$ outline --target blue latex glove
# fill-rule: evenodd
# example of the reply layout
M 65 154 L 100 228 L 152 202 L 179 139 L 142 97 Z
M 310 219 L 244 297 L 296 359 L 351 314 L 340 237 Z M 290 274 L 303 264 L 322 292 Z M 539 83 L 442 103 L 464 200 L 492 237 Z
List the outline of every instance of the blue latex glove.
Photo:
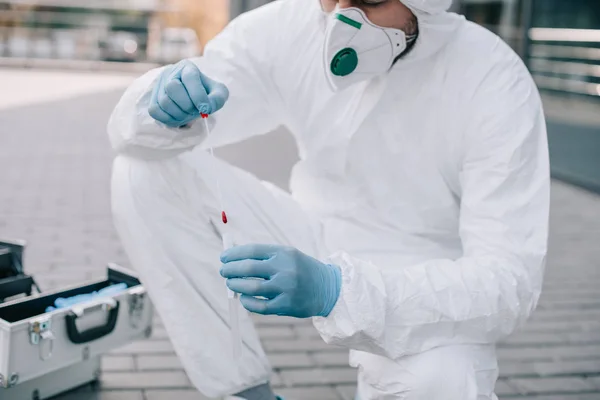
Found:
M 227 286 L 233 291 L 241 294 L 241 302 L 248 311 L 260 314 L 274 314 L 302 318 L 317 316 L 327 317 L 338 299 L 341 287 L 341 272 L 339 267 L 325 264 L 293 248 L 274 245 L 254 245 L 235 246 L 221 254 L 222 267 L 221 275 L 227 279 Z
M 127 289 L 127 284 L 123 283 L 112 285 L 98 291 L 74 296 L 67 298 L 57 298 L 55 301 L 54 306 L 50 306 L 46 308 L 45 312 L 51 312 L 57 309 L 66 308 L 70 307 L 74 305 L 86 302 L 102 297 L 111 296 Z
M 182 127 L 195 120 L 202 114 L 212 114 L 223 107 L 229 96 L 229 92 L 226 86 L 209 78 L 203 74 L 194 63 L 188 60 L 184 60 L 176 64 L 166 67 L 162 73 L 153 90 L 148 111 L 151 117 L 169 127 Z

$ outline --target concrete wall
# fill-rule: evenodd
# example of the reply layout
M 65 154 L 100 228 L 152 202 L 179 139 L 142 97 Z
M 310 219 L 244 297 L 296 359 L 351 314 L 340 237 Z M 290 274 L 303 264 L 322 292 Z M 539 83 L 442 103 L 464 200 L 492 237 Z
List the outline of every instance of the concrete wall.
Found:
M 273 0 L 230 0 L 230 16 L 232 19 L 236 17 L 242 13 L 261 6 L 272 1 Z
M 167 26 L 185 26 L 193 28 L 197 33 L 200 41 L 203 46 L 226 26 L 229 20 L 229 5 L 227 0 L 168 0 L 168 4 L 178 12 L 168 13 L 163 17 Z M 230 0 L 233 2 L 241 0 Z

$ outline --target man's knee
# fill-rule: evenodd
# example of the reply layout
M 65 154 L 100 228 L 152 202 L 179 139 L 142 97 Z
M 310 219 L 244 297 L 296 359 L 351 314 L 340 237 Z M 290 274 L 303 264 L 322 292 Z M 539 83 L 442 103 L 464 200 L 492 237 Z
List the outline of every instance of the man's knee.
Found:
M 359 377 L 359 396 L 361 400 L 370 399 L 434 400 L 497 400 L 493 393 L 498 371 L 494 346 L 450 346 L 433 349 L 426 352 L 402 358 L 395 361 L 383 358 L 373 359 L 361 366 Z
M 493 391 L 497 375 L 497 367 L 495 356 L 486 352 L 475 351 L 465 346 L 447 347 L 437 349 L 415 356 L 411 366 L 407 366 L 411 381 L 409 393 L 407 400 L 472 400 L 493 399 Z
M 430 363 L 419 363 L 411 372 L 411 382 L 408 394 L 407 400 L 423 400 L 427 399 L 436 400 L 477 400 L 477 388 L 473 374 L 473 370 L 468 368 L 466 364 L 460 362 L 454 363 L 444 359 L 440 359 Z

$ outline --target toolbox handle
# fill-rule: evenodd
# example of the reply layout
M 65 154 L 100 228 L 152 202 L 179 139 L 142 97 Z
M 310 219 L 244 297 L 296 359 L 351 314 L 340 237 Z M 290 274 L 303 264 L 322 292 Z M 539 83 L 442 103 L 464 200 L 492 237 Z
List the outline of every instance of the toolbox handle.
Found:
M 77 344 L 87 343 L 103 337 L 114 331 L 118 318 L 120 302 L 110 298 L 98 303 L 92 304 L 91 306 L 84 308 L 74 308 L 65 318 L 68 337 L 72 343 Z M 87 312 L 93 311 L 99 309 L 109 312 L 107 322 L 102 326 L 91 328 L 83 332 L 80 332 L 76 324 L 77 319 L 83 316 Z

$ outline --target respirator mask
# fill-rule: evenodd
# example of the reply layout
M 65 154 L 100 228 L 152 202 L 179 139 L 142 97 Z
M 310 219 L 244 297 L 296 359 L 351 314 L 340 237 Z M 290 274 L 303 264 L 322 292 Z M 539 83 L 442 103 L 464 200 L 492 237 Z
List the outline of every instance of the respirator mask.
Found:
M 327 26 L 324 50 L 324 66 L 328 83 L 333 91 L 342 90 L 358 82 L 367 80 L 387 72 L 393 65 L 396 59 L 406 50 L 408 45 L 416 40 L 417 35 L 407 36 L 403 31 L 398 29 L 381 27 L 372 23 L 361 9 L 352 7 L 353 8 L 336 9 L 330 14 Z

